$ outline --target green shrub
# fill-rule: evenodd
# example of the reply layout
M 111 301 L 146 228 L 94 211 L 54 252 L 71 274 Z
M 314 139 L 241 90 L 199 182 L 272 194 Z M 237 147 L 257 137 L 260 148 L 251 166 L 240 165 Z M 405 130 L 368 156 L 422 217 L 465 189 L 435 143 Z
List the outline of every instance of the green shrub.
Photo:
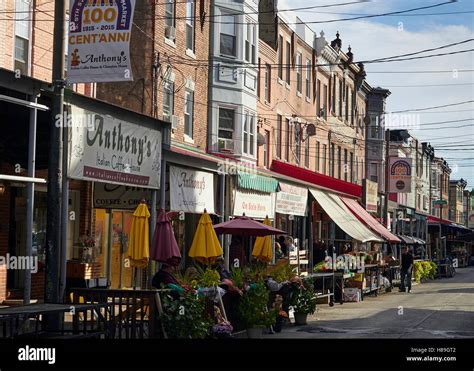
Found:
M 266 288 L 263 280 L 258 281 L 258 282 L 251 284 L 249 290 L 245 292 L 240 301 L 239 310 L 243 323 L 246 328 L 265 327 L 269 327 L 275 324 L 277 316 L 276 310 L 267 311 L 267 307 L 269 300 L 269 292 Z
M 170 338 L 179 339 L 203 339 L 209 336 L 213 322 L 207 314 L 205 310 L 205 298 L 198 298 L 194 292 L 188 291 L 180 294 L 179 300 L 174 300 L 170 295 L 162 295 L 164 314 L 163 321 L 166 332 Z
M 424 277 L 424 271 L 423 267 L 422 262 L 416 262 L 414 263 L 413 272 L 413 276 L 416 282 L 420 282 L 422 280 L 420 279 Z
M 316 298 L 313 286 L 312 280 L 305 280 L 303 285 L 298 287 L 292 296 L 291 301 L 291 305 L 296 313 L 309 314 L 313 314 L 316 310 Z

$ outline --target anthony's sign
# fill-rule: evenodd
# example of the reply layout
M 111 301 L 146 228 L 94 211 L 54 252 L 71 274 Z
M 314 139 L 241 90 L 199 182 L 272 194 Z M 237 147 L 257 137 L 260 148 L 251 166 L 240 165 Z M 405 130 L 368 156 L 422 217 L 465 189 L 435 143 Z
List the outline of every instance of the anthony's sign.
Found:
M 160 182 L 162 136 L 160 131 L 137 125 L 109 116 L 85 110 L 76 106 L 71 106 L 72 117 L 76 119 L 70 127 L 69 173 L 68 177 L 83 180 L 99 181 L 114 184 L 137 186 L 144 188 L 158 189 Z M 93 125 L 80 125 L 82 121 L 92 122 Z M 84 116 L 92 119 L 84 120 Z
M 391 157 L 389 163 L 389 192 L 396 193 L 411 193 L 412 162 L 412 158 Z
M 129 47 L 131 36 L 135 0 L 70 0 L 70 21 L 68 27 L 68 64 L 67 79 L 69 83 L 128 81 L 133 80 L 131 70 Z

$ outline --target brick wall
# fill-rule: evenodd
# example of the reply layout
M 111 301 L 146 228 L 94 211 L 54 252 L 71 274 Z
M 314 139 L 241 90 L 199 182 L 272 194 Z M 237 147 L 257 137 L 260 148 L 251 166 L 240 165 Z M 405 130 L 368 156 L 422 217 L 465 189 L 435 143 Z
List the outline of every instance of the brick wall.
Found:
M 137 2 L 135 12 L 134 21 L 137 26 L 133 28 L 130 48 L 134 81 L 125 83 L 103 83 L 97 84 L 97 97 L 147 115 L 163 119 L 163 86 L 162 81 L 169 66 L 175 75 L 174 114 L 181 119 L 171 136 L 174 142 L 185 143 L 205 151 L 207 139 L 207 121 L 208 67 L 206 62 L 198 62 L 208 59 L 209 39 L 209 19 L 205 21 L 202 28 L 198 16 L 195 29 L 195 58 L 186 54 L 185 26 L 186 6 L 185 2 L 176 2 L 176 36 L 175 45 L 165 42 L 165 23 L 161 17 L 164 13 L 164 3 L 159 1 L 154 9 L 150 2 Z M 185 88 L 187 79 L 195 83 L 194 125 L 193 141 L 184 139 L 184 110 Z M 155 52 L 159 54 L 160 67 L 157 71 L 158 77 L 154 84 L 153 79 L 153 64 Z M 205 0 L 204 5 L 206 14 L 209 14 L 209 0 Z M 196 1 L 196 16 L 200 15 L 200 2 Z M 150 15 L 155 13 L 156 23 Z
M 7 277 L 6 266 L 2 264 L 0 264 L 0 304 L 6 299 L 7 293 Z
M 32 12 L 30 42 L 31 46 L 30 61 L 31 61 L 30 72 L 31 77 L 44 81 L 51 82 L 52 78 L 53 44 L 54 14 L 54 1 L 48 0 L 33 0 L 34 12 Z M 15 17 L 15 0 L 0 0 L 0 11 L 2 14 L 0 20 L 0 53 L 0 67 L 10 70 L 14 70 L 14 50 L 15 28 L 15 18 L 26 16 L 21 14 Z M 79 93 L 91 96 L 92 91 L 89 84 L 75 84 L 73 90 Z

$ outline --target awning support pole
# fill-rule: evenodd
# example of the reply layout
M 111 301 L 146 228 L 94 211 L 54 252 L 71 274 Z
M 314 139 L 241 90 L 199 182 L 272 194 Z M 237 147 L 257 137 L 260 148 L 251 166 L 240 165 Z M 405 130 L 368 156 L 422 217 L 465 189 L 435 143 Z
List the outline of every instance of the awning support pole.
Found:
M 26 255 L 28 258 L 32 257 L 33 229 L 34 201 L 34 182 L 27 182 L 27 196 L 26 219 Z M 35 166 L 36 144 L 37 116 L 37 108 L 31 108 L 29 118 L 29 131 L 28 154 L 28 177 L 35 178 Z M 23 304 L 30 304 L 31 294 L 31 269 L 25 270 L 24 285 L 24 291 Z M 33 94 L 30 99 L 33 104 L 37 104 L 37 97 Z

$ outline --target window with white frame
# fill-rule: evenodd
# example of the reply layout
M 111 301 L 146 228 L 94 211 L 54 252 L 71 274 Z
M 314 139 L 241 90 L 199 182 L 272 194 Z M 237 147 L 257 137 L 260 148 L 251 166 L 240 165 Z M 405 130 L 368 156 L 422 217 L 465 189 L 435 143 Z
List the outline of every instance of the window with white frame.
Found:
M 309 136 L 305 141 L 305 151 L 304 166 L 307 168 L 309 168 L 309 159 L 310 161 L 309 154 Z
M 287 65 L 285 66 L 286 70 L 286 82 L 289 86 L 290 85 L 291 79 L 291 44 L 288 40 L 286 43 L 285 64 Z
M 167 79 L 163 81 L 163 120 L 168 122 L 171 121 L 171 117 L 174 113 L 174 83 L 171 79 Z
M 186 49 L 190 50 L 194 52 L 195 38 L 195 0 L 187 0 L 186 5 Z
M 266 64 L 265 67 L 265 101 L 268 103 L 270 103 L 271 99 L 271 68 L 270 64 Z
M 306 61 L 306 85 L 305 83 L 306 89 L 306 97 L 310 98 L 311 96 L 310 90 L 311 86 L 310 82 L 311 72 L 311 62 L 308 58 Z
M 282 80 L 283 80 L 283 48 L 284 50 L 283 36 L 280 35 L 279 37 L 278 48 L 278 78 Z
M 376 182 L 378 182 L 378 164 L 376 163 L 370 163 L 370 180 Z
M 175 0 L 166 0 L 165 3 L 165 26 L 166 24 L 165 33 L 165 37 L 170 40 L 174 42 L 175 38 L 175 23 L 176 19 L 175 15 L 176 5 Z
M 254 156 L 255 150 L 255 115 L 249 112 L 245 112 L 244 118 L 243 133 L 243 146 L 242 150 L 244 154 Z
M 30 51 L 31 14 L 31 1 L 23 0 L 15 0 L 15 33 L 14 56 L 14 69 L 20 71 L 24 75 L 29 75 L 30 55 L 29 57 Z
M 233 139 L 234 130 L 235 126 L 234 124 L 235 116 L 235 110 L 230 108 L 226 108 L 220 107 L 219 110 L 219 126 L 218 135 L 219 139 L 225 139 L 229 140 Z
M 220 54 L 230 56 L 237 57 L 236 38 L 236 15 L 230 14 L 222 13 L 220 20 L 220 24 L 221 28 L 220 33 Z
M 193 138 L 193 134 L 194 114 L 194 91 L 188 90 L 186 90 L 185 93 L 185 119 L 184 134 L 191 138 Z
M 296 63 L 297 83 L 297 93 L 301 94 L 302 92 L 302 55 L 301 53 L 297 53 L 296 59 Z
M 249 62 L 250 63 L 255 63 L 256 57 L 256 25 L 249 20 L 247 20 L 246 34 L 245 43 L 245 61 Z

